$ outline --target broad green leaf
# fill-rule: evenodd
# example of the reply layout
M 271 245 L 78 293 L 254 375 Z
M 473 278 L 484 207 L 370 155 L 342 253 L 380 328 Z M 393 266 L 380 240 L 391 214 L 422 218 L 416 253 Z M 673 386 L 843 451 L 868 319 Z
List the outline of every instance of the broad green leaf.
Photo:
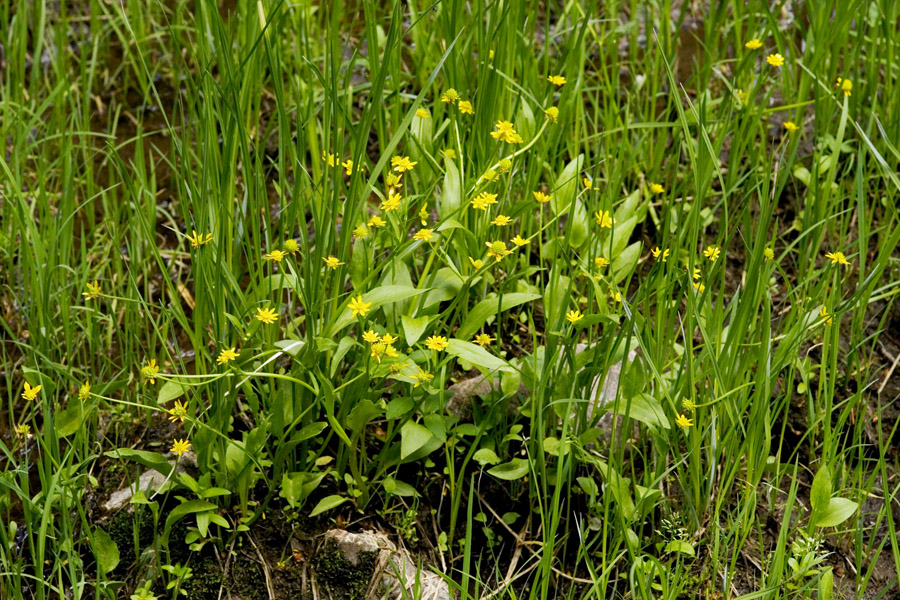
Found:
M 326 475 L 324 472 L 320 473 L 302 472 L 295 472 L 290 474 L 286 473 L 283 476 L 280 496 L 286 500 L 292 506 L 302 503 L 320 484 Z
M 857 502 L 844 498 L 837 497 L 831 498 L 829 503 L 825 509 L 813 511 L 814 520 L 812 524 L 817 527 L 831 527 L 839 525 L 849 518 L 855 513 L 859 506 Z
M 613 260 L 611 267 L 612 279 L 616 286 L 632 272 L 636 265 L 640 256 L 641 246 L 641 242 L 635 242 L 629 246 Z
M 485 349 L 475 344 L 455 338 L 450 338 L 447 350 L 448 354 L 455 356 L 470 363 L 483 372 L 491 372 L 500 370 L 505 371 L 513 371 L 514 369 L 504 360 L 490 353 Z
M 510 293 L 502 296 L 499 302 L 496 294 L 492 294 L 477 304 L 468 314 L 465 320 L 456 333 L 457 338 L 468 340 L 486 323 L 489 318 L 514 307 L 541 298 L 540 294 L 528 293 Z
M 832 491 L 832 483 L 830 471 L 827 465 L 823 463 L 820 467 L 813 480 L 810 495 L 810 501 L 813 512 L 821 511 L 828 507 L 831 499 Z
M 494 451 L 488 448 L 482 448 L 474 453 L 473 458 L 476 462 L 483 466 L 488 464 L 493 465 L 500 463 L 500 459 Z
M 66 437 L 75 433 L 80 429 L 85 417 L 85 407 L 79 399 L 73 398 L 65 410 L 59 413 L 56 418 L 56 432 L 59 438 Z
M 351 410 L 346 420 L 346 424 L 354 435 L 360 435 L 364 431 L 366 424 L 377 416 L 381 414 L 382 410 L 371 401 L 367 399 L 363 399 L 356 404 Z
M 514 458 L 508 462 L 499 465 L 487 471 L 489 474 L 499 479 L 508 480 L 516 480 L 520 479 L 529 473 L 529 464 L 527 460 L 519 458 Z
M 306 342 L 302 340 L 288 339 L 284 339 L 275 342 L 275 346 L 279 348 L 286 353 L 293 357 L 297 357 L 300 352 L 302 351 L 305 346 Z
M 695 556 L 695 551 L 692 545 L 685 541 L 679 540 L 675 540 L 668 543 L 665 548 L 665 552 L 677 552 L 691 556 Z
M 323 422 L 317 422 L 302 428 L 294 439 L 301 441 L 314 438 L 327 428 L 327 423 Z
M 550 203 L 551 209 L 555 215 L 565 214 L 569 209 L 575 198 L 580 184 L 582 167 L 584 160 L 584 156 L 580 155 L 568 163 L 558 177 L 551 192 L 552 196 Z
M 132 460 L 144 466 L 157 471 L 165 476 L 169 475 L 173 467 L 164 456 L 157 453 L 146 451 L 127 448 L 122 448 L 106 452 L 105 455 L 112 458 L 118 458 L 128 460 Z
M 314 517 L 320 514 L 336 507 L 347 501 L 347 498 L 339 495 L 331 495 L 320 500 L 311 512 L 309 516 Z
M 445 172 L 443 191 L 438 208 L 442 223 L 459 209 L 461 204 L 460 181 L 459 170 L 451 159 L 444 161 Z
M 170 512 L 166 520 L 163 536 L 163 543 L 167 544 L 169 534 L 173 526 L 180 520 L 186 516 L 192 514 L 205 511 L 213 511 L 217 510 L 217 506 L 204 500 L 189 500 L 181 503 Z
M 161 405 L 181 397 L 185 392 L 187 388 L 183 385 L 172 381 L 166 381 L 161 387 L 159 391 L 157 402 Z
M 429 316 L 425 316 L 414 318 L 406 315 L 402 315 L 401 320 L 407 345 L 412 346 L 419 340 L 427 328 L 430 318 Z
M 397 480 L 389 476 L 384 479 L 383 486 L 385 491 L 389 494 L 406 497 L 414 497 L 418 495 L 415 489 L 410 485 L 404 482 Z
M 97 560 L 98 569 L 102 575 L 106 575 L 115 569 L 120 560 L 120 552 L 118 546 L 106 532 L 98 526 L 94 531 L 91 543 L 92 550 Z
M 390 401 L 387 406 L 386 413 L 386 418 L 391 419 L 395 419 L 404 416 L 412 410 L 414 406 L 414 401 L 409 397 L 399 397 Z
M 625 399 L 620 399 L 617 406 L 611 403 L 606 406 L 611 410 L 615 409 L 616 413 L 639 421 L 653 427 L 665 429 L 670 429 L 670 424 L 661 405 L 657 399 L 645 394 L 639 394 L 632 397 L 630 403 Z
M 413 421 L 407 421 L 401 428 L 401 459 L 404 459 L 411 455 L 424 446 L 432 439 L 433 435 L 429 429 Z

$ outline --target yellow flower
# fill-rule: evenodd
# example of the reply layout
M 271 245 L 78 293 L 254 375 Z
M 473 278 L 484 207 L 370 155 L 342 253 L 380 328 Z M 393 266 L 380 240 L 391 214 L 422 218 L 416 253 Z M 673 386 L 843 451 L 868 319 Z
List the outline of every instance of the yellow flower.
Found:
M 566 83 L 566 78 L 563 76 L 556 75 L 548 76 L 548 81 L 554 85 L 560 87 Z
M 192 230 L 192 236 L 188 236 L 188 238 L 191 243 L 192 247 L 196 249 L 207 243 L 209 243 L 212 239 L 212 233 L 204 234 L 198 234 L 196 230 Z
M 552 106 L 544 110 L 544 113 L 548 119 L 554 123 L 558 123 L 559 110 L 556 106 Z
M 30 426 L 27 424 L 21 424 L 15 426 L 14 430 L 16 435 L 22 437 L 26 438 L 30 437 Z
M 832 325 L 833 323 L 833 319 L 829 314 L 825 306 L 823 306 L 820 311 L 819 316 L 824 318 L 826 319 L 825 321 L 827 325 Z
M 745 47 L 750 50 L 757 50 L 763 46 L 762 42 L 758 38 L 754 38 L 745 43 Z
M 398 188 L 402 187 L 402 173 L 398 174 L 388 172 L 385 178 L 385 183 L 389 188 Z
M 371 329 L 363 333 L 363 340 L 369 343 L 377 343 L 380 339 L 379 335 L 373 330 Z
M 368 236 L 369 232 L 368 228 L 365 224 L 361 224 L 353 230 L 352 234 L 355 239 L 363 239 Z
M 264 309 L 257 307 L 255 318 L 259 321 L 265 324 L 272 324 L 278 320 L 278 313 L 274 309 L 270 308 L 266 308 Z
M 680 413 L 676 418 L 675 422 L 680 428 L 685 429 L 693 425 L 692 420 Z
M 763 253 L 766 260 L 773 260 L 774 258 L 774 253 L 773 249 L 767 247 L 767 248 L 764 249 Z
M 458 106 L 460 113 L 465 114 L 474 114 L 474 109 L 473 104 L 469 101 L 460 101 Z
M 284 251 L 291 254 L 296 254 L 299 250 L 299 246 L 297 241 L 293 239 L 289 239 L 284 241 L 283 246 Z
M 397 337 L 390 334 L 391 333 L 386 333 L 381 337 L 381 341 L 388 345 L 390 345 L 394 343 L 398 339 Z
M 500 173 L 507 173 L 511 170 L 512 166 L 512 162 L 509 158 L 505 158 L 500 160 L 497 164 Z
M 426 347 L 432 350 L 438 351 L 442 351 L 446 349 L 449 345 L 447 338 L 443 336 L 430 336 L 425 343 Z
M 155 384 L 155 379 L 159 372 L 159 367 L 157 366 L 156 359 L 151 359 L 148 364 L 142 367 L 140 372 L 141 376 L 144 381 L 148 381 L 152 384 Z
M 370 311 L 372 304 L 371 302 L 365 302 L 362 295 L 358 295 L 355 299 L 354 297 L 349 304 L 353 317 L 362 316 L 364 317 Z
M 826 253 L 826 258 L 830 259 L 833 264 L 850 265 L 845 256 L 842 252 L 838 251 L 833 253 Z
M 611 228 L 616 221 L 611 215 L 609 211 L 598 211 L 595 215 L 595 219 L 598 224 L 601 228 Z
M 90 396 L 90 382 L 85 382 L 79 389 L 78 396 L 79 400 L 87 400 Z
M 474 343 L 475 343 L 483 347 L 490 345 L 496 338 L 491 337 L 490 334 L 482 333 L 477 335 L 474 339 Z
M 325 263 L 326 267 L 335 270 L 341 265 L 346 264 L 340 261 L 337 257 L 331 255 L 326 258 L 322 258 Z
M 480 259 L 474 259 L 471 257 L 469 257 L 469 260 L 473 267 L 477 270 L 482 268 L 483 266 L 483 261 Z
M 440 101 L 447 104 L 453 104 L 458 101 L 460 97 L 457 91 L 453 88 L 450 88 L 441 94 Z
M 184 423 L 184 419 L 187 414 L 187 409 L 186 404 L 176 400 L 173 407 L 167 411 L 170 415 L 169 420 L 173 422 L 179 421 Z
M 576 310 L 569 310 L 565 316 L 566 320 L 572 324 L 574 324 L 581 320 L 584 316 L 580 311 Z
M 603 257 L 595 257 L 594 262 L 596 269 L 602 269 L 610 264 L 610 262 L 607 258 Z
M 175 439 L 173 444 L 171 448 L 171 452 L 175 453 L 176 455 L 180 456 L 190 451 L 191 445 L 189 441 L 185 439 L 183 440 Z
M 412 238 L 417 241 L 428 242 L 434 240 L 433 229 L 420 229 Z
M 841 89 L 845 97 L 849 97 L 852 93 L 852 89 L 853 85 L 851 80 L 847 79 L 844 79 L 841 85 Z
M 687 412 L 692 413 L 695 411 L 696 407 L 695 403 L 689 398 L 684 398 L 682 401 L 682 408 Z
M 784 121 L 783 126 L 787 132 L 791 133 L 797 131 L 799 128 L 796 124 L 791 121 Z
M 538 203 L 543 204 L 548 203 L 552 199 L 552 195 L 545 194 L 541 191 L 534 191 L 533 195 L 535 199 Z
M 785 60 L 783 56 L 778 53 L 773 54 L 769 54 L 766 59 L 768 64 L 773 67 L 780 67 L 784 65 Z
M 697 280 L 699 280 L 701 276 L 701 272 L 699 268 L 695 267 L 693 270 L 692 275 L 692 279 Z
M 531 242 L 528 240 L 523 238 L 518 234 L 510 241 L 513 243 L 518 247 L 520 247 L 528 244 Z
M 516 131 L 512 122 L 500 120 L 495 123 L 495 131 L 491 132 L 492 137 L 508 144 L 513 144 L 522 143 L 523 139 Z
M 420 118 L 423 119 L 430 119 L 431 117 L 428 111 L 424 108 L 420 108 L 416 111 L 415 115 Z
M 657 259 L 661 257 L 662 262 L 666 262 L 670 252 L 668 248 L 664 250 L 661 250 L 657 247 L 651 250 L 652 255 Z
M 385 212 L 390 212 L 399 208 L 401 203 L 401 196 L 392 189 L 388 190 L 388 198 L 381 203 L 380 208 Z
M 423 370 L 417 365 L 418 372 L 411 376 L 417 381 L 414 385 L 414 387 L 418 387 L 423 384 L 426 383 L 434 378 L 434 375 L 427 372 Z
M 327 154 L 323 152 L 322 155 L 322 159 L 326 162 L 329 167 L 335 167 L 340 161 L 339 157 L 337 157 L 333 154 Z
M 262 257 L 267 260 L 271 260 L 275 262 L 281 262 L 285 256 L 285 253 L 280 250 L 276 249 L 265 255 Z
M 83 296 L 88 300 L 92 300 L 97 299 L 100 295 L 102 291 L 100 286 L 97 280 L 92 283 L 86 283 L 87 292 L 83 292 Z
M 511 222 L 511 218 L 507 216 L 503 215 L 498 215 L 495 219 L 491 221 L 491 224 L 498 226 L 506 226 Z
M 228 349 L 223 349 L 218 356 L 216 361 L 218 365 L 226 364 L 234 360 L 238 357 L 238 354 L 235 347 Z
M 501 261 L 503 257 L 512 253 L 513 252 L 507 249 L 505 242 L 501 241 L 497 241 L 493 242 L 484 242 L 488 248 L 488 255 L 496 259 L 497 262 Z
M 33 401 L 41 390 L 43 386 L 38 385 L 32 388 L 28 382 L 24 382 L 24 390 L 21 397 L 27 401 Z
M 651 183 L 650 186 L 650 190 L 652 194 L 661 194 L 665 192 L 665 191 L 664 187 L 660 184 L 656 183 Z
M 712 262 L 716 261 L 720 254 L 720 248 L 712 246 L 707 246 L 706 250 L 702 253 Z
M 427 203 L 423 205 L 419 212 L 419 216 L 421 224 L 423 227 L 427 225 L 430 217 L 430 214 L 427 208 Z
M 692 286 L 693 286 L 695 290 L 697 290 L 700 294 L 704 293 L 705 289 L 705 285 L 701 283 L 692 282 Z
M 471 201 L 472 207 L 479 210 L 487 210 L 487 207 L 497 203 L 497 194 L 492 194 L 487 192 L 483 192 Z
M 450 148 L 446 148 L 442 150 L 441 149 L 441 154 L 445 156 L 448 159 L 452 160 L 456 158 L 456 152 L 454 149 Z
M 409 157 L 403 156 L 395 156 L 390 160 L 394 170 L 400 173 L 413 170 L 412 169 L 418 162 L 411 161 Z
M 386 221 L 377 215 L 373 215 L 369 221 L 367 226 L 378 228 L 386 226 Z
M 621 293 L 617 291 L 613 290 L 610 290 L 610 298 L 616 302 L 621 302 L 622 300 Z
M 371 354 L 370 355 L 374 358 L 380 363 L 382 358 L 386 354 L 386 350 L 387 346 L 383 342 L 379 341 L 372 344 L 370 350 Z
M 583 179 L 583 184 L 585 189 L 590 190 L 593 188 L 593 183 L 591 179 L 585 176 Z

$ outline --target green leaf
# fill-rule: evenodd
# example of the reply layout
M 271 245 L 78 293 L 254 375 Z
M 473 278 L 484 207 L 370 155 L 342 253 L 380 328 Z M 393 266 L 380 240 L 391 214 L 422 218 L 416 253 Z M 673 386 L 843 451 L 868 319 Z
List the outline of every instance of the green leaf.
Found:
M 387 406 L 386 413 L 386 418 L 391 419 L 395 419 L 404 416 L 412 410 L 414 406 L 414 401 L 408 397 L 399 397 L 390 401 Z
M 413 421 L 407 421 L 401 428 L 401 459 L 405 459 L 427 444 L 433 436 L 432 432 L 427 428 Z
M 375 405 L 371 400 L 363 399 L 356 404 L 351 410 L 346 420 L 346 424 L 354 435 L 358 435 L 362 433 L 367 423 L 377 416 L 381 414 L 381 408 Z
M 529 464 L 527 460 L 519 458 L 515 458 L 510 461 L 499 465 L 487 471 L 489 474 L 499 479 L 508 480 L 518 480 L 528 474 L 529 470 Z
M 168 476 L 173 468 L 166 458 L 157 453 L 146 451 L 127 448 L 120 448 L 120 449 L 109 451 L 104 454 L 109 457 L 128 460 L 132 460 L 144 466 L 157 471 L 163 475 Z
M 480 448 L 473 456 L 473 460 L 483 466 L 488 464 L 495 465 L 500 463 L 500 458 L 494 451 L 488 448 Z
M 283 476 L 280 496 L 286 500 L 292 506 L 302 503 L 320 484 L 326 474 L 324 473 L 299 472 L 289 473 L 285 473 Z
M 641 242 L 635 242 L 629 246 L 613 260 L 611 268 L 613 284 L 617 285 L 631 273 L 635 267 L 640 256 L 641 250 Z
M 664 429 L 670 429 L 670 424 L 661 405 L 658 400 L 646 394 L 642 393 L 632 397 L 630 403 L 624 399 L 620 399 L 617 405 L 611 403 L 607 405 L 609 409 L 617 413 L 639 421 L 653 427 Z
M 319 501 L 319 502 L 311 512 L 309 516 L 314 517 L 324 512 L 332 509 L 347 501 L 347 498 L 339 495 L 330 495 Z
M 822 510 L 814 509 L 811 519 L 814 526 L 819 527 L 831 527 L 839 525 L 852 516 L 858 508 L 858 503 L 845 498 L 836 497 L 831 499 L 826 508 Z
M 665 548 L 665 552 L 677 552 L 691 556 L 695 556 L 695 551 L 692 545 L 688 542 L 679 540 L 675 540 L 668 543 Z
M 167 381 L 160 388 L 157 401 L 161 405 L 181 397 L 186 392 L 186 386 L 171 381 Z
M 410 485 L 404 482 L 397 480 L 389 476 L 384 479 L 383 486 L 385 491 L 389 494 L 406 497 L 414 497 L 418 495 L 415 489 Z
M 97 527 L 94 531 L 91 543 L 91 548 L 97 560 L 98 569 L 102 575 L 106 575 L 115 569 L 120 560 L 120 554 L 118 546 L 106 532 L 101 528 Z
M 475 344 L 455 338 L 450 338 L 447 350 L 448 354 L 455 356 L 472 364 L 482 372 L 505 371 L 514 371 L 514 369 L 504 360 L 490 353 L 485 349 Z
M 829 506 L 832 493 L 832 481 L 830 471 L 827 465 L 823 463 L 816 474 L 813 481 L 810 494 L 810 501 L 813 512 L 822 511 Z
M 460 183 L 460 177 L 459 172 L 453 161 L 448 160 L 444 162 L 445 170 L 443 192 L 438 207 L 441 220 L 445 221 L 449 215 L 456 213 L 460 207 L 461 202 Z
M 82 403 L 78 398 L 72 399 L 66 409 L 57 415 L 56 422 L 56 432 L 59 438 L 63 438 L 75 433 L 80 429 L 85 417 L 84 407 Z
M 430 318 L 429 316 L 425 316 L 414 318 L 406 315 L 402 315 L 401 320 L 407 345 L 412 346 L 419 340 L 427 328 Z
M 480 302 L 471 310 L 463 323 L 456 332 L 456 337 L 462 339 L 469 339 L 486 323 L 489 318 L 514 307 L 541 298 L 540 294 L 528 293 L 510 293 L 502 296 L 499 303 L 496 294 L 492 294 Z
M 184 501 L 172 510 L 167 517 L 164 529 L 163 538 L 164 545 L 168 543 L 168 537 L 173 526 L 180 520 L 188 515 L 200 512 L 209 511 L 214 511 L 218 508 L 213 504 L 204 500 L 192 500 L 188 501 Z
M 298 441 L 302 441 L 316 437 L 329 426 L 324 422 L 317 422 L 302 428 L 295 438 Z
M 276 341 L 274 345 L 286 353 L 293 357 L 297 357 L 300 352 L 302 351 L 305 346 L 306 342 L 302 340 L 290 339 L 285 339 Z
M 584 155 L 580 155 L 569 162 L 558 177 L 551 191 L 552 195 L 550 203 L 551 209 L 555 215 L 565 214 L 574 200 L 576 196 L 580 180 L 580 176 L 584 159 Z

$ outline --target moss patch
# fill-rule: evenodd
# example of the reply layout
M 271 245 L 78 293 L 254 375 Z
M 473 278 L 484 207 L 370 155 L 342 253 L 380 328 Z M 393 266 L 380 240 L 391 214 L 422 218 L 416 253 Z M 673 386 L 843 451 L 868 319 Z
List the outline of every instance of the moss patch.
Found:
M 344 600 L 363 600 L 374 572 L 379 552 L 363 552 L 359 554 L 358 564 L 352 564 L 338 548 L 329 546 L 317 553 L 314 563 L 319 586 L 325 589 L 332 598 Z

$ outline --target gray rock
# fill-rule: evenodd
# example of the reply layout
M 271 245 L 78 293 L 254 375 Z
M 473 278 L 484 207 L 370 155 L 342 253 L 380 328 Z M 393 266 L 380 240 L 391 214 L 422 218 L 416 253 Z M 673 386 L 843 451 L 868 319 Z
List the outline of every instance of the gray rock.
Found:
M 104 505 L 104 509 L 111 512 L 115 512 L 129 505 L 135 493 L 140 490 L 146 493 L 148 497 L 154 493 L 164 491 L 163 486 L 168 486 L 172 479 L 153 469 L 148 469 L 141 474 L 137 482 L 112 493 Z M 185 471 L 189 468 L 197 468 L 196 455 L 192 452 L 187 452 L 176 461 L 174 456 L 169 456 L 169 462 L 175 469 L 175 474 Z
M 452 600 L 452 596 L 445 580 L 438 574 L 424 567 L 420 571 L 407 551 L 399 548 L 384 533 L 372 531 L 353 533 L 335 529 L 327 531 L 324 535 L 323 549 L 340 552 L 348 563 L 354 566 L 360 566 L 366 557 L 371 557 L 374 552 L 377 556 L 366 596 L 369 600 L 394 599 L 416 597 L 425 600 Z

